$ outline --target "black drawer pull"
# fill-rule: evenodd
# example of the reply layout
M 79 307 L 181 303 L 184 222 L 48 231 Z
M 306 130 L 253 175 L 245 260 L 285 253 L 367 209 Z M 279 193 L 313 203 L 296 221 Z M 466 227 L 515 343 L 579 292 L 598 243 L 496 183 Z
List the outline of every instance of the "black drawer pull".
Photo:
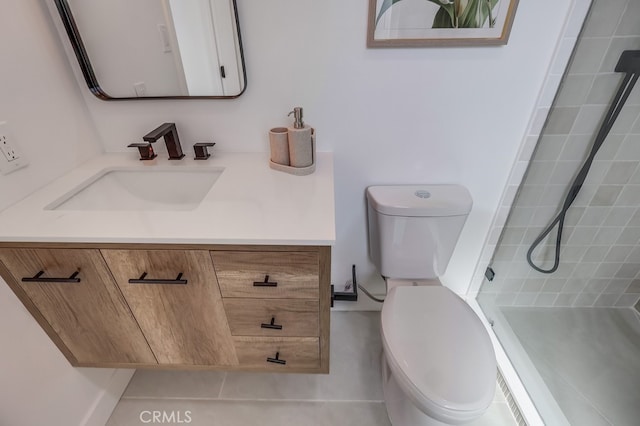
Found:
M 28 277 L 22 278 L 21 282 L 36 282 L 59 283 L 78 283 L 81 281 L 80 278 L 76 278 L 80 271 L 75 271 L 70 277 L 66 278 L 43 278 L 44 271 L 40 271 L 32 277 Z
M 254 281 L 253 286 L 258 287 L 277 287 L 278 283 L 276 282 L 269 282 L 269 275 L 265 275 L 264 281 L 262 282 L 255 282 Z
M 279 364 L 284 365 L 286 364 L 286 360 L 283 360 L 279 359 L 279 352 L 277 352 L 275 358 L 271 358 L 269 357 L 265 360 L 267 360 L 267 362 L 275 363 Z
M 270 329 L 275 329 L 280 330 L 283 328 L 282 325 L 275 324 L 275 317 L 272 317 L 270 322 L 269 324 L 265 323 L 263 323 L 261 324 L 261 328 Z
M 188 281 L 186 279 L 182 279 L 183 274 L 182 272 L 178 274 L 177 278 L 173 280 L 169 279 L 145 279 L 148 273 L 143 272 L 139 279 L 130 279 L 127 281 L 131 284 L 179 284 L 186 285 Z

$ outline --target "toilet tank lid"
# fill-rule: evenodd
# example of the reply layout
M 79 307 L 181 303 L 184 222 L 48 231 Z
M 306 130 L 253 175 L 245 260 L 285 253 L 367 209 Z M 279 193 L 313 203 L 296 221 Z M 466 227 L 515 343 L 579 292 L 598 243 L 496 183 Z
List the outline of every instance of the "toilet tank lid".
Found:
M 375 211 L 385 215 L 415 217 L 434 217 L 467 215 L 470 211 L 472 206 L 472 199 L 467 189 L 461 185 L 451 184 L 437 184 L 432 185 L 399 185 L 369 186 L 366 191 L 368 202 Z

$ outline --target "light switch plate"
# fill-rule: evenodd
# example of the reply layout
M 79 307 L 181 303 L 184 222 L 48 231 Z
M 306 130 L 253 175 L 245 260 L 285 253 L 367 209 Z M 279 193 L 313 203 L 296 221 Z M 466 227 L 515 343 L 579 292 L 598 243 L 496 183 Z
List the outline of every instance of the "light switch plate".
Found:
M 10 173 L 27 165 L 28 163 L 26 159 L 20 151 L 15 139 L 11 133 L 7 122 L 0 122 L 0 172 L 5 175 Z

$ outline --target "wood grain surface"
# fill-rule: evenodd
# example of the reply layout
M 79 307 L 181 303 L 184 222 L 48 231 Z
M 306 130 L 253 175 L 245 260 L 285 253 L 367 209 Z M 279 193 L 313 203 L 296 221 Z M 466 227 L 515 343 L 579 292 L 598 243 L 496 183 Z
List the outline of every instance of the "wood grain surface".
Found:
M 318 258 L 317 252 L 248 252 L 226 251 L 212 251 L 211 254 L 223 297 L 280 298 L 292 298 L 317 299 L 319 295 Z M 267 275 L 270 282 L 277 282 L 277 287 L 255 287 L 252 283 L 263 281 Z
M 266 370 L 279 371 L 298 368 L 318 368 L 320 365 L 319 354 L 319 343 L 318 338 L 312 338 L 284 337 L 280 338 L 272 337 L 257 337 L 237 336 L 232 338 L 235 343 L 236 351 L 240 365 L 250 367 L 259 367 Z M 276 364 L 267 361 L 267 358 L 274 358 L 278 352 L 279 358 L 286 361 L 285 365 Z
M 160 364 L 234 365 L 238 363 L 209 252 L 204 250 L 102 250 L 103 255 Z M 139 278 L 144 271 L 149 279 L 175 279 L 180 272 L 187 281 L 187 285 L 155 284 L 129 284 L 128 279 Z
M 107 267 L 98 250 L 66 249 L 6 249 L 0 249 L 0 259 L 12 276 L 13 285 L 19 287 L 28 297 L 58 337 L 73 355 L 77 363 L 107 363 L 112 362 L 155 363 L 156 361 L 124 298 L 112 278 Z M 43 277 L 68 277 L 74 272 L 79 270 L 80 283 L 21 282 L 22 277 L 31 277 L 41 270 L 45 272 Z M 50 334 L 56 344 L 58 339 Z
M 238 298 L 223 298 L 224 304 L 232 336 L 279 336 L 318 337 L 319 331 L 318 301 L 302 299 L 260 299 Z M 281 325 L 282 329 L 263 328 L 262 324 L 270 324 L 272 317 L 276 325 Z

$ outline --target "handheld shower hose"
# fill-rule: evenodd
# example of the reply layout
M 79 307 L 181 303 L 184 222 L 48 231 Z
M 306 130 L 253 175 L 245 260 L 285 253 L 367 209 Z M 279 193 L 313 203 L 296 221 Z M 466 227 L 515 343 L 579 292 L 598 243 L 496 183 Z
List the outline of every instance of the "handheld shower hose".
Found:
M 589 154 L 575 177 L 565 198 L 561 209 L 557 215 L 539 235 L 529 248 L 526 256 L 528 264 L 538 272 L 550 274 L 556 271 L 560 263 L 560 252 L 562 235 L 566 214 L 577 196 L 584 183 L 593 161 L 598 151 L 604 142 L 626 102 L 640 75 L 640 50 L 623 52 L 615 68 L 616 72 L 626 73 L 605 116 L 602 124 L 595 138 Z M 556 236 L 554 265 L 549 269 L 544 269 L 533 262 L 532 257 L 535 250 L 557 225 L 558 229 Z

